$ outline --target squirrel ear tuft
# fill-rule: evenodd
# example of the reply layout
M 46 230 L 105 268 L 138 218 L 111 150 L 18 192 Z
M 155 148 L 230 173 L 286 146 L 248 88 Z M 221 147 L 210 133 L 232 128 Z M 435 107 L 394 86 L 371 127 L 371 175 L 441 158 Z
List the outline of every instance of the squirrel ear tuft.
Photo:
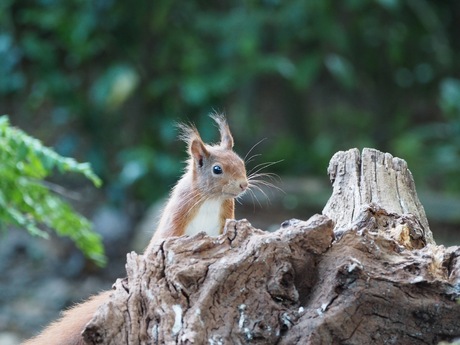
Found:
M 203 159 L 208 158 L 210 154 L 206 148 L 204 144 L 196 127 L 192 124 L 188 125 L 186 124 L 178 123 L 177 126 L 180 130 L 180 134 L 179 138 L 188 144 L 189 153 L 192 158 L 194 158 L 200 168 L 203 164 Z
M 199 167 L 203 167 L 203 159 L 207 158 L 209 157 L 209 153 L 204 144 L 200 138 L 194 138 L 190 143 L 190 153 L 193 158 L 197 163 Z
M 232 149 L 234 145 L 234 141 L 227 122 L 225 118 L 222 114 L 215 113 L 210 115 L 210 116 L 218 125 L 221 137 L 221 141 L 220 145 L 224 148 L 230 150 Z

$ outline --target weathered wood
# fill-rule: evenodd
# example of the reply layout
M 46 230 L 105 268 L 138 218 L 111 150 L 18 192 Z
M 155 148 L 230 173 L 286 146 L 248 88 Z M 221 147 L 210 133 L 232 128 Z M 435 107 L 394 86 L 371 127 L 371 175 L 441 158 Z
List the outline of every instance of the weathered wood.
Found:
M 86 328 L 84 335 L 89 344 L 174 344 L 242 344 L 248 342 L 259 344 L 275 344 L 292 326 L 300 316 L 299 308 L 306 303 L 311 290 L 318 279 L 316 272 L 317 260 L 329 247 L 333 238 L 333 223 L 326 216 L 314 216 L 308 222 L 296 221 L 286 222 L 281 230 L 275 233 L 269 233 L 254 229 L 247 221 L 232 221 L 227 224 L 227 233 L 215 239 L 201 234 L 191 237 L 167 239 L 161 246 L 157 246 L 147 258 L 133 253 L 128 255 L 127 269 L 128 279 L 117 281 L 111 302 L 105 305 Z
M 304 313 L 279 344 L 434 344 L 444 340 L 451 340 L 460 336 L 460 306 L 456 301 L 459 295 L 460 247 L 445 248 L 429 245 L 421 249 L 408 250 L 394 240 L 386 237 L 379 233 L 349 231 L 322 256 L 317 273 L 320 278 L 312 292 Z M 363 225 L 374 227 L 374 216 L 369 216 Z
M 328 173 L 333 184 L 333 193 L 322 212 L 335 221 L 337 233 L 350 229 L 357 220 L 370 205 L 374 205 L 390 214 L 399 215 L 412 215 L 411 218 L 420 223 L 421 240 L 428 244 L 435 244 L 423 207 L 418 198 L 413 177 L 405 161 L 388 153 L 383 153 L 374 149 L 364 149 L 361 156 L 357 149 L 337 152 L 332 158 L 328 168 Z
M 128 254 L 127 278 L 117 281 L 110 301 L 101 307 L 83 333 L 87 344 L 360 344 L 435 344 L 442 340 L 451 340 L 460 336 L 460 305 L 456 301 L 460 294 L 460 247 L 435 246 L 424 212 L 417 197 L 412 177 L 404 161 L 374 150 L 364 150 L 361 159 L 358 150 L 337 153 L 331 161 L 329 169 L 334 191 L 324 210 L 325 215 L 315 215 L 307 221 L 292 220 L 284 222 L 278 231 L 270 233 L 255 229 L 246 221 L 229 221 L 225 235 L 213 238 L 200 234 L 192 237 L 170 238 L 143 255 Z

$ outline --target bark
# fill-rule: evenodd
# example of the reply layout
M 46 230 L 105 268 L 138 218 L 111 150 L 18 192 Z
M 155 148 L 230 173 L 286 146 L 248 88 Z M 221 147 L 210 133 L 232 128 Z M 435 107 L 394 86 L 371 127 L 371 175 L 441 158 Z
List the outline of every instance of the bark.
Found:
M 356 150 L 337 153 L 331 160 L 329 172 L 333 185 L 333 193 L 321 215 L 315 215 L 307 221 L 293 220 L 284 222 L 278 231 L 271 233 L 255 229 L 246 221 L 228 221 L 225 235 L 214 238 L 201 234 L 192 237 L 170 238 L 143 255 L 128 253 L 127 278 L 116 281 L 110 301 L 101 306 L 82 334 L 87 344 L 357 344 L 435 344 L 442 340 L 451 340 L 460 336 L 460 305 L 456 303 L 460 290 L 460 248 L 437 246 L 416 193 L 413 179 L 404 161 L 368 148 L 361 154 Z

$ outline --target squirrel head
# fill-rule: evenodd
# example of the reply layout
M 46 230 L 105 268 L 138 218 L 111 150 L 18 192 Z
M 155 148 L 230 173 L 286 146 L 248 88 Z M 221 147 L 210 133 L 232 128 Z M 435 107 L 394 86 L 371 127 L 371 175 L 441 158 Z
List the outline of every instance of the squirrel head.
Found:
M 203 142 L 198 131 L 194 125 L 179 125 L 182 132 L 181 137 L 188 145 L 189 159 L 188 164 L 188 168 L 191 172 L 194 185 L 200 193 L 208 198 L 216 198 L 229 199 L 234 198 L 245 192 L 248 187 L 248 181 L 244 162 L 233 150 L 234 141 L 225 117 L 222 115 L 214 114 L 210 117 L 217 123 L 220 133 L 220 143 L 216 145 L 208 145 Z

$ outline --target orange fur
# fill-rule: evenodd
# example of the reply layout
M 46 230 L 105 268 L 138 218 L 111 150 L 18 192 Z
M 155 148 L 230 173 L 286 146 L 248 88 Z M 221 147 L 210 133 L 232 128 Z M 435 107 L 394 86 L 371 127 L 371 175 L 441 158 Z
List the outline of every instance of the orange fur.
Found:
M 62 313 L 62 318 L 54 322 L 41 333 L 37 336 L 23 343 L 23 345 L 85 345 L 81 333 L 86 325 L 91 319 L 98 308 L 100 306 L 109 298 L 111 291 L 105 291 L 91 297 L 83 303 L 76 305 L 70 309 Z
M 201 206 L 207 200 L 217 200 L 220 204 L 220 226 L 219 233 L 223 232 L 225 220 L 234 218 L 234 198 L 246 190 L 248 184 L 244 162 L 232 149 L 233 145 L 233 139 L 224 117 L 214 116 L 214 120 L 218 123 L 222 142 L 218 145 L 205 145 L 195 127 L 182 125 L 182 133 L 181 138 L 188 144 L 189 158 L 186 172 L 173 189 L 156 231 L 146 251 L 150 251 L 152 247 L 162 239 L 173 236 L 183 236 L 187 227 L 195 217 Z M 222 172 L 219 176 L 212 173 L 212 168 L 217 164 L 222 168 Z
M 233 219 L 235 218 L 234 213 L 235 203 L 234 199 L 226 199 L 223 204 L 222 206 L 221 213 L 221 225 L 220 234 L 222 234 L 224 229 L 226 220 L 229 219 Z

